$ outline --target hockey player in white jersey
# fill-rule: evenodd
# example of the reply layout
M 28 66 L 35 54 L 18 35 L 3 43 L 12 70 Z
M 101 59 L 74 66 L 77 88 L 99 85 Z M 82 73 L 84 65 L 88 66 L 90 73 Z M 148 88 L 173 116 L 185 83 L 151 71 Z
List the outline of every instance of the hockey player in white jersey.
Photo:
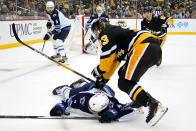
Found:
M 61 103 L 58 103 L 51 109 L 50 114 L 51 116 L 55 116 L 68 115 L 73 108 L 75 112 L 79 113 L 79 112 L 83 114 L 83 115 L 94 116 L 99 116 L 100 117 L 99 122 L 104 123 L 108 123 L 114 121 L 123 121 L 132 120 L 134 119 L 136 114 L 134 110 L 131 106 L 131 104 L 123 104 L 119 103 L 117 99 L 114 97 L 114 93 L 109 86 L 105 85 L 105 91 L 102 91 L 96 88 L 92 88 L 94 87 L 94 83 L 88 83 L 82 79 L 79 79 L 79 80 L 73 83 L 69 86 L 68 85 L 60 86 L 54 89 L 53 91 L 53 95 L 61 95 L 64 97 Z
M 70 31 L 71 27 L 71 25 L 68 19 L 58 10 L 54 8 L 54 3 L 52 1 L 48 1 L 46 4 L 47 15 L 48 17 L 48 21 L 46 27 L 47 25 L 48 32 L 46 34 L 43 39 L 46 40 L 51 39 L 49 38 L 53 36 L 52 43 L 53 43 L 53 47 L 55 51 L 56 54 L 50 58 L 55 59 L 62 63 L 67 62 L 68 59 L 65 52 L 64 46 L 64 42 Z
M 85 44 L 84 49 L 86 53 L 92 54 L 96 54 L 98 50 L 98 47 L 97 40 L 92 31 L 91 30 L 92 23 L 97 19 L 105 19 L 103 20 L 109 21 L 109 20 L 108 16 L 104 13 L 103 9 L 99 6 L 96 9 L 96 13 L 91 16 L 87 22 L 85 27 L 86 33 L 85 32 L 85 37 L 87 37 L 87 40 L 89 38 L 89 40 L 87 44 Z M 90 38 L 88 37 L 90 36 Z

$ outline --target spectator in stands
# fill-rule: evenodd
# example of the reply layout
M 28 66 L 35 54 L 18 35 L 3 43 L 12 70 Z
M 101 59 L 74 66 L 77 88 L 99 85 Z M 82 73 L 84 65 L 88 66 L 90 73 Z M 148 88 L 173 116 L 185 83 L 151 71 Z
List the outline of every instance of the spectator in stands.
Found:
M 179 12 L 181 11 L 177 9 L 175 12 L 174 17 L 175 18 L 182 18 L 182 13 Z
M 160 5 L 157 5 L 153 13 L 154 13 L 154 16 L 161 16 L 159 15 L 163 14 L 163 10 L 162 10 Z

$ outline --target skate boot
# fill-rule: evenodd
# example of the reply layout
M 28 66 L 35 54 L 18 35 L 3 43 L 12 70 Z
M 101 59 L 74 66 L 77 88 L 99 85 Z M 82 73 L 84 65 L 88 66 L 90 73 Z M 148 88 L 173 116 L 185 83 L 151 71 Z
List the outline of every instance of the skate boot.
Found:
M 67 85 L 61 85 L 63 86 L 59 86 L 55 88 L 52 92 L 53 95 L 60 95 L 61 93 L 61 89 L 65 87 L 70 87 Z
M 168 110 L 168 108 L 163 106 L 162 105 L 161 103 L 148 94 L 149 96 L 148 102 L 147 105 L 149 107 L 149 111 L 147 116 L 146 119 L 146 123 L 147 123 L 151 126 L 155 126 L 159 121 L 165 114 Z
M 82 86 L 82 84 L 86 84 L 86 81 L 82 78 L 74 82 L 70 85 L 70 88 L 78 88 Z
M 52 59 L 58 59 L 62 56 L 58 53 L 55 55 L 51 56 Z
M 64 63 L 68 64 L 66 63 L 68 63 L 68 59 L 66 55 L 64 56 L 62 56 L 60 60 L 59 61 L 59 62 Z

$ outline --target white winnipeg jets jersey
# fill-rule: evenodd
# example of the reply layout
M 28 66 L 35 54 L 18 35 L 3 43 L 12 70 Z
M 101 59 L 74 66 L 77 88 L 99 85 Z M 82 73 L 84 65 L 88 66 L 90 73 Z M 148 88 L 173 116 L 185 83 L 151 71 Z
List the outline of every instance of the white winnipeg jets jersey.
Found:
M 61 29 L 68 26 L 71 26 L 69 19 L 64 16 L 63 13 L 56 9 L 54 9 L 53 13 L 49 14 L 48 12 L 47 15 L 48 17 L 50 22 L 51 22 L 54 27 L 57 27 Z

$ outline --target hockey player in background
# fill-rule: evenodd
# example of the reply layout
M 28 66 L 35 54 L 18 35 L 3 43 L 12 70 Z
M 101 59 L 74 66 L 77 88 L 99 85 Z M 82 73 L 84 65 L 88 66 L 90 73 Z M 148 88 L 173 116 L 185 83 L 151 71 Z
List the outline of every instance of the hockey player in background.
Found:
M 144 8 L 144 18 L 141 23 L 141 30 L 147 30 L 151 32 L 152 34 L 157 36 L 160 40 L 160 44 L 161 48 L 162 48 L 166 40 L 167 34 L 167 28 L 169 27 L 168 22 L 172 24 L 174 23 L 174 20 L 168 17 L 165 17 L 162 13 L 162 15 L 155 16 L 153 15 L 153 11 L 151 6 L 148 6 Z M 160 65 L 162 61 L 162 56 L 156 65 L 158 66 Z
M 68 59 L 65 52 L 64 46 L 64 42 L 70 31 L 71 27 L 70 21 L 62 14 L 63 13 L 54 8 L 54 3 L 52 1 L 48 1 L 46 4 L 46 7 L 48 19 L 47 26 L 46 24 L 48 31 L 46 35 L 45 35 L 43 39 L 45 40 L 49 40 L 53 35 L 52 44 L 53 42 L 53 47 L 55 51 L 56 54 L 50 58 L 55 59 L 62 63 L 67 62 Z
M 76 113 L 81 113 L 84 115 L 88 115 L 88 116 L 92 115 L 98 117 L 100 117 L 99 121 L 102 123 L 108 123 L 114 121 L 121 121 L 132 120 L 135 116 L 135 112 L 133 108 L 132 109 L 131 104 L 123 104 L 119 103 L 117 99 L 114 96 L 114 94 L 109 86 L 105 85 L 105 87 L 108 93 L 105 92 L 95 88 L 93 88 L 95 84 L 93 83 L 88 83 L 82 79 L 79 79 L 79 80 L 73 83 L 69 86 L 68 85 L 60 86 L 58 87 L 53 90 L 53 95 L 61 95 L 64 97 L 61 103 L 56 104 L 51 110 L 50 113 L 51 116 L 55 116 L 68 115 L 73 108 Z
M 154 98 L 141 87 L 138 83 L 140 79 L 149 68 L 156 64 L 161 57 L 162 53 L 160 46 L 159 41 L 156 36 L 152 35 L 149 31 L 137 31 L 126 29 L 121 28 L 123 27 L 112 25 L 108 22 L 103 22 L 100 20 L 96 20 L 98 21 L 94 22 L 91 28 L 94 33 L 99 41 L 101 45 L 100 64 L 93 69 L 92 74 L 96 79 L 95 88 L 102 89 L 109 80 L 119 66 L 121 61 L 125 61 L 124 65 L 119 69 L 118 74 L 119 74 L 118 85 L 119 89 L 127 93 L 131 99 L 138 105 L 143 106 L 149 108 L 147 117 L 146 118 L 146 122 L 150 124 L 159 120 L 155 118 L 160 118 L 167 112 L 168 108 L 163 106 L 159 101 Z
M 96 13 L 91 16 L 87 22 L 85 27 L 86 33 L 85 32 L 85 37 L 90 35 L 89 41 L 86 45 L 85 43 L 84 50 L 85 52 L 91 54 L 96 54 L 98 50 L 98 46 L 96 40 L 97 42 L 97 40 L 94 35 L 91 31 L 92 30 L 89 30 L 91 27 L 94 20 L 99 19 L 104 19 L 108 21 L 109 21 L 109 20 L 108 16 L 104 13 L 103 9 L 99 6 L 96 8 Z

